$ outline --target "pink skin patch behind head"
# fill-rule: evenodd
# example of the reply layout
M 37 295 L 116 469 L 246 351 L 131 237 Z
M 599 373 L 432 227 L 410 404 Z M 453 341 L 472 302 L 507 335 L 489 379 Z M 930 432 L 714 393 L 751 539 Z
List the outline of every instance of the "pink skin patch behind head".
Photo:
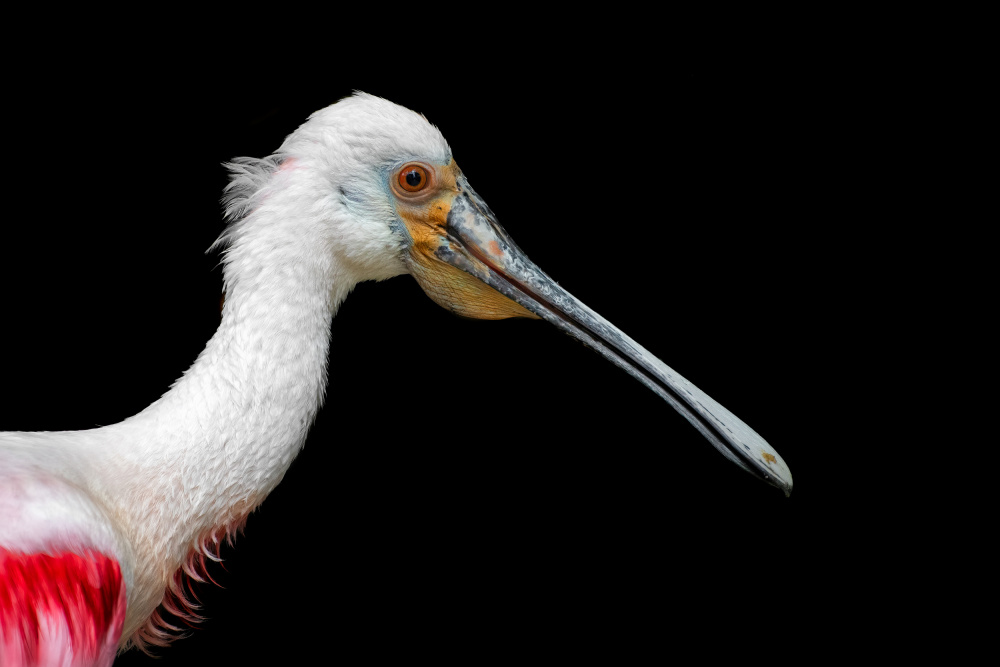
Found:
M 5 667 L 64 665 L 75 667 L 112 665 L 125 618 L 126 606 L 125 587 L 118 563 L 105 555 L 89 550 L 82 553 L 30 554 L 10 551 L 0 547 L 0 663 Z

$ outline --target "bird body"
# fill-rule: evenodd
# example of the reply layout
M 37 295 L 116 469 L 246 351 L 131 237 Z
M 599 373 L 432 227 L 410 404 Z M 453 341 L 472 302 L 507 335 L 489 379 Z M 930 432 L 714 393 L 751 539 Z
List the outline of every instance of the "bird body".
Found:
M 120 423 L 84 431 L 0 434 L 0 583 L 11 588 L 15 560 L 32 554 L 83 555 L 100 565 L 105 558 L 118 566 L 126 608 L 121 619 L 118 597 L 107 598 L 107 639 L 85 645 L 63 633 L 59 650 L 83 664 L 111 664 L 107 646 L 164 645 L 176 630 L 159 615 L 161 608 L 193 621 L 198 615 L 183 578 L 204 579 L 205 559 L 218 559 L 219 544 L 239 531 L 251 511 L 276 487 L 301 448 L 325 396 L 331 320 L 356 284 L 411 273 L 435 302 L 463 315 L 484 318 L 523 316 L 545 318 L 583 340 L 662 395 L 712 441 L 721 424 L 748 449 L 763 446 L 758 457 L 786 491 L 791 481 L 773 450 L 738 430 L 746 426 L 573 298 L 551 290 L 544 275 L 525 262 L 461 174 L 441 133 L 420 115 L 378 98 L 359 93 L 315 114 L 269 158 L 235 160 L 225 201 L 230 224 L 216 245 L 223 249 L 225 300 L 220 326 L 190 369 L 156 402 Z M 35 612 L 0 601 L 0 656 L 4 665 L 42 664 L 39 651 L 27 656 L 22 621 Z M 750 464 L 713 442 L 743 468 Z M 48 610 L 69 620 L 74 610 Z

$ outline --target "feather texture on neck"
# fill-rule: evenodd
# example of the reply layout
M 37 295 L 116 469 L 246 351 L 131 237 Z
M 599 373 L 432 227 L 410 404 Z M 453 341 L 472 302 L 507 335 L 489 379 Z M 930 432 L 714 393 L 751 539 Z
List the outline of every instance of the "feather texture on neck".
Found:
M 174 614 L 192 620 L 196 615 L 182 584 L 182 572 L 203 578 L 205 557 L 217 559 L 220 538 L 229 539 L 278 483 L 301 448 L 322 401 L 326 386 L 330 325 L 337 307 L 359 280 L 341 260 L 326 231 L 337 214 L 335 203 L 324 202 L 324 190 L 309 182 L 314 176 L 293 158 L 239 162 L 249 192 L 230 213 L 243 215 L 223 234 L 226 299 L 219 328 L 191 368 L 162 397 L 136 416 L 108 428 L 106 442 L 117 445 L 113 458 L 121 473 L 106 478 L 123 481 L 130 488 L 103 495 L 125 501 L 129 506 L 116 508 L 136 549 L 136 581 L 130 593 L 124 636 L 137 645 L 165 643 L 170 631 L 156 607 L 162 603 Z M 233 183 L 240 183 L 241 173 L 236 171 Z

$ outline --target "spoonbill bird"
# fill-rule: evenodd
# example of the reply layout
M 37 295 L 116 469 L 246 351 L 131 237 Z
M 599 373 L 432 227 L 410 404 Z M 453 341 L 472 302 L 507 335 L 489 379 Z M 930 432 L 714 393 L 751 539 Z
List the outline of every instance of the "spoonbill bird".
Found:
M 442 134 L 419 113 L 360 92 L 315 113 L 268 158 L 236 158 L 225 197 L 228 226 L 215 245 L 223 254 L 225 299 L 220 327 L 192 366 L 159 400 L 121 423 L 85 431 L 0 433 L 0 658 L 3 665 L 110 665 L 118 649 L 166 644 L 175 634 L 161 610 L 186 620 L 197 620 L 187 578 L 203 581 L 207 559 L 217 559 L 221 542 L 230 540 L 250 514 L 278 484 L 301 447 L 325 395 L 331 319 L 358 282 L 411 274 L 430 298 L 455 314 L 477 319 L 542 318 L 591 347 L 667 401 L 731 462 L 788 494 L 793 486 L 789 469 L 775 450 L 739 419 L 555 283 L 525 257 L 467 181 Z

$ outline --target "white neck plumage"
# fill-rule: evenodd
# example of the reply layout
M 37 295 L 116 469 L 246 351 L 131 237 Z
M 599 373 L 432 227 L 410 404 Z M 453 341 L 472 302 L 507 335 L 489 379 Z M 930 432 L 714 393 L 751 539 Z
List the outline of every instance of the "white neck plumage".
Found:
M 106 473 L 101 476 L 111 492 L 99 494 L 112 503 L 136 552 L 136 581 L 131 589 L 124 637 L 132 634 L 160 602 L 164 589 L 182 563 L 198 565 L 199 551 L 218 552 L 217 541 L 230 535 L 279 482 L 302 446 L 325 394 L 331 319 L 356 281 L 324 239 L 309 237 L 320 226 L 301 216 L 315 208 L 303 206 L 301 188 L 291 187 L 296 179 L 279 171 L 269 178 L 258 207 L 230 228 L 225 261 L 226 300 L 221 325 L 191 368 L 158 400 L 136 416 L 107 428 L 95 444 L 114 449 L 102 451 Z M 157 639 L 155 627 L 142 630 L 145 639 Z

